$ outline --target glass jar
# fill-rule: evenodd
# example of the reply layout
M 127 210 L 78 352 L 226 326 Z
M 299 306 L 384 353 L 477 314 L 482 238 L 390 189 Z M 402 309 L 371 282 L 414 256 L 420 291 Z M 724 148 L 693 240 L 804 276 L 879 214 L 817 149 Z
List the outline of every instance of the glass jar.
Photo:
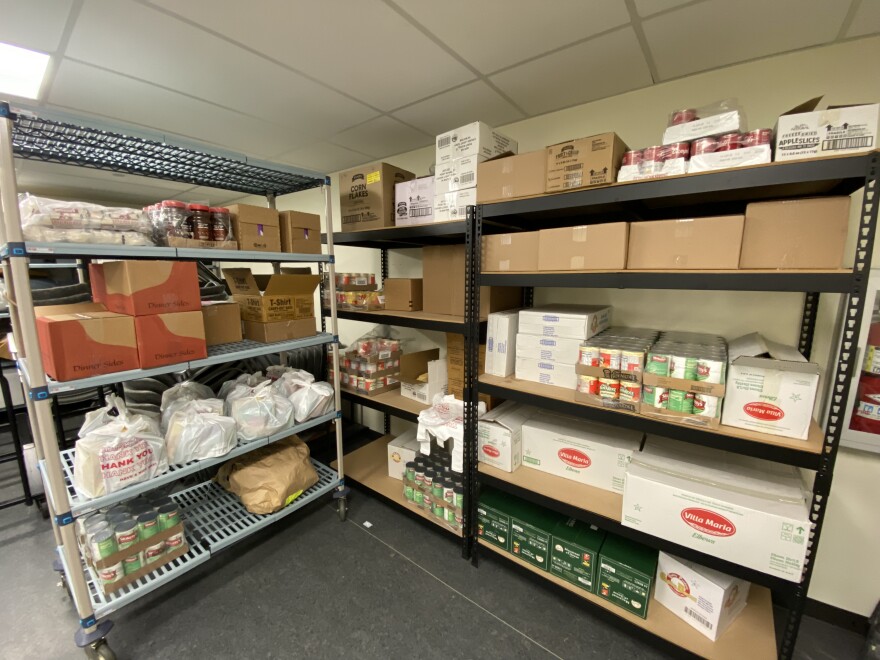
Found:
M 189 204 L 188 209 L 190 214 L 192 226 L 192 236 L 195 240 L 202 241 L 210 241 L 212 234 L 211 230 L 212 222 L 210 209 L 208 206 L 199 204 Z
M 187 205 L 183 202 L 175 200 L 164 200 L 161 204 L 161 216 L 162 220 L 161 224 L 164 229 L 166 237 L 192 238 L 192 227 L 189 216 Z
M 211 240 L 216 241 L 221 241 L 232 240 L 232 236 L 229 209 L 222 207 L 210 207 L 211 221 Z

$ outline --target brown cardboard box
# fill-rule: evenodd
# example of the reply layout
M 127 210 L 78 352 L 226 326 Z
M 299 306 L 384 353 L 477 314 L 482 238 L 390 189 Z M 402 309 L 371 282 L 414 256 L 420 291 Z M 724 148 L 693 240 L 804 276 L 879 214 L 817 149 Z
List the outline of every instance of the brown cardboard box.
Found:
M 422 309 L 423 303 L 423 279 L 391 278 L 386 278 L 383 283 L 385 295 L 385 309 L 395 311 L 418 311 Z
M 465 245 L 443 245 L 441 246 L 426 246 L 423 250 L 423 307 L 426 312 L 448 315 L 463 316 L 465 300 Z M 522 301 L 522 289 L 518 287 L 481 287 L 480 300 L 480 317 L 485 318 L 491 312 L 519 307 Z
M 293 320 L 288 320 L 266 323 L 244 320 L 244 338 L 263 343 L 270 343 L 313 336 L 317 334 L 315 317 Z
M 524 232 L 488 235 L 482 238 L 482 272 L 525 272 L 538 270 L 538 246 L 539 232 Z
M 539 231 L 538 250 L 538 270 L 543 271 L 587 270 L 623 270 L 626 266 L 629 226 L 626 222 L 611 223 L 543 230 Z
M 319 275 L 299 275 L 277 274 L 260 279 L 261 285 L 248 268 L 224 269 L 223 273 L 234 299 L 241 306 L 241 318 L 247 321 L 255 321 L 264 323 L 313 317 L 315 313 L 314 306 L 314 291 L 320 280 Z
M 554 192 L 592 186 L 609 184 L 615 182 L 623 154 L 627 149 L 626 145 L 613 131 L 589 137 L 563 142 L 546 148 L 547 163 L 546 192 Z
M 309 254 L 321 254 L 322 248 L 320 222 L 320 216 L 313 214 L 294 211 L 284 211 L 279 214 L 281 248 L 281 252 Z
M 38 308 L 36 325 L 44 369 L 49 376 L 58 381 L 67 381 L 121 371 L 136 369 L 140 367 L 134 322 L 131 316 L 108 311 L 94 302 Z
M 630 227 L 627 266 L 629 270 L 644 269 L 737 269 L 739 265 L 744 221 L 744 215 L 733 215 L 690 219 L 641 222 L 633 222 Z
M 104 278 L 103 263 L 89 263 L 88 266 L 89 281 L 91 285 L 92 293 L 92 298 L 95 303 L 102 303 L 106 294 L 106 284 Z
M 103 290 L 96 289 L 102 285 L 100 278 L 93 280 L 93 296 L 97 295 L 110 311 L 136 316 L 174 312 L 199 311 L 201 307 L 197 271 L 195 262 L 182 262 L 151 260 L 136 261 L 109 261 L 103 264 Z M 100 271 L 92 270 L 96 274 Z
M 447 372 L 450 381 L 462 382 L 464 377 L 465 344 L 463 335 L 452 333 L 446 333 L 447 349 Z M 484 374 L 486 346 L 485 344 L 480 344 L 478 352 L 478 374 Z
M 204 323 L 206 346 L 211 346 L 242 341 L 242 336 L 240 308 L 239 303 L 232 301 L 222 302 L 202 302 L 202 312 Z
M 176 312 L 134 317 L 139 359 L 141 368 L 148 368 L 180 363 L 207 357 L 204 322 L 201 311 L 194 312 Z
M 546 182 L 547 154 L 545 149 L 517 155 L 503 156 L 480 163 L 478 167 L 477 203 L 489 203 L 544 194 Z
M 395 184 L 416 178 L 413 173 L 382 162 L 376 162 L 343 172 L 339 175 L 341 226 L 343 232 L 395 226 Z
M 849 219 L 850 197 L 827 197 L 754 203 L 747 205 L 739 268 L 798 269 L 836 269 L 842 267 Z
M 278 212 L 274 209 L 242 204 L 236 204 L 228 207 L 232 224 L 233 234 L 238 243 L 240 250 L 247 250 L 277 252 L 281 251 L 279 220 Z

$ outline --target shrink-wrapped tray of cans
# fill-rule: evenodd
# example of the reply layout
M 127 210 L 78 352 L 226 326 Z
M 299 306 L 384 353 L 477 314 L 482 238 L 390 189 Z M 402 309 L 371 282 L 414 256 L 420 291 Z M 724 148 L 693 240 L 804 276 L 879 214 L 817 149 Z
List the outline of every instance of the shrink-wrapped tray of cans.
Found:
M 400 387 L 399 379 L 400 373 L 400 340 L 378 337 L 360 338 L 353 346 L 340 354 L 340 388 L 371 396 Z

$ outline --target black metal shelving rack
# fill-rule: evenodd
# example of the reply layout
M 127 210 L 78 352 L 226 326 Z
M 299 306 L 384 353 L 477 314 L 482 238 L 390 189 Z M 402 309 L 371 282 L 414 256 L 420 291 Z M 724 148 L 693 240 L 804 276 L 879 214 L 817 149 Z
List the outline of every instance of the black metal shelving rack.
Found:
M 624 527 L 620 522 L 590 510 L 588 501 L 578 507 L 480 471 L 477 456 L 476 413 L 466 415 L 466 469 L 470 471 L 469 520 L 475 521 L 480 484 L 487 484 L 605 529 L 767 587 L 787 613 L 777 645 L 779 658 L 791 659 L 804 609 L 827 505 L 849 389 L 853 375 L 877 221 L 877 201 L 880 155 L 875 152 L 861 155 L 792 162 L 611 186 L 468 208 L 466 233 L 468 246 L 467 337 L 473 337 L 481 286 L 561 287 L 804 292 L 805 298 L 799 329 L 799 351 L 809 359 L 821 293 L 842 293 L 842 340 L 833 371 L 825 380 L 830 398 L 828 418 L 813 436 L 813 443 L 775 444 L 660 422 L 653 419 L 582 405 L 558 396 L 544 396 L 500 382 L 505 379 L 478 378 L 476 364 L 477 342 L 467 345 L 472 359 L 466 364 L 465 391 L 469 411 L 475 411 L 479 393 L 522 402 L 590 420 L 671 436 L 681 440 L 805 468 L 816 471 L 810 515 L 813 524 L 802 580 L 798 583 L 783 580 Z M 627 220 L 633 222 L 655 219 L 742 213 L 747 202 L 808 196 L 849 195 L 863 189 L 852 270 L 820 272 L 632 272 L 504 274 L 480 274 L 480 238 L 484 226 L 508 225 L 513 231 Z M 597 613 L 679 656 L 694 657 L 690 651 L 596 607 Z M 473 523 L 469 530 L 469 551 L 476 565 L 479 555 Z

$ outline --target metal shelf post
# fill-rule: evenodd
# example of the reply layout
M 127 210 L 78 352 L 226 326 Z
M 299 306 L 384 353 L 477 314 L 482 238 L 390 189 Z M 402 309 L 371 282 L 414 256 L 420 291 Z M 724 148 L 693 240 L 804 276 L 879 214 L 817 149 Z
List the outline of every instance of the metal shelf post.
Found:
M 478 388 L 480 329 L 480 294 L 482 206 L 468 206 L 466 212 L 466 236 L 465 305 L 464 405 L 464 528 L 462 554 L 465 559 L 470 559 L 476 567 L 478 560 L 478 550 L 476 541 L 478 489 L 478 443 L 477 438 L 479 410 Z

